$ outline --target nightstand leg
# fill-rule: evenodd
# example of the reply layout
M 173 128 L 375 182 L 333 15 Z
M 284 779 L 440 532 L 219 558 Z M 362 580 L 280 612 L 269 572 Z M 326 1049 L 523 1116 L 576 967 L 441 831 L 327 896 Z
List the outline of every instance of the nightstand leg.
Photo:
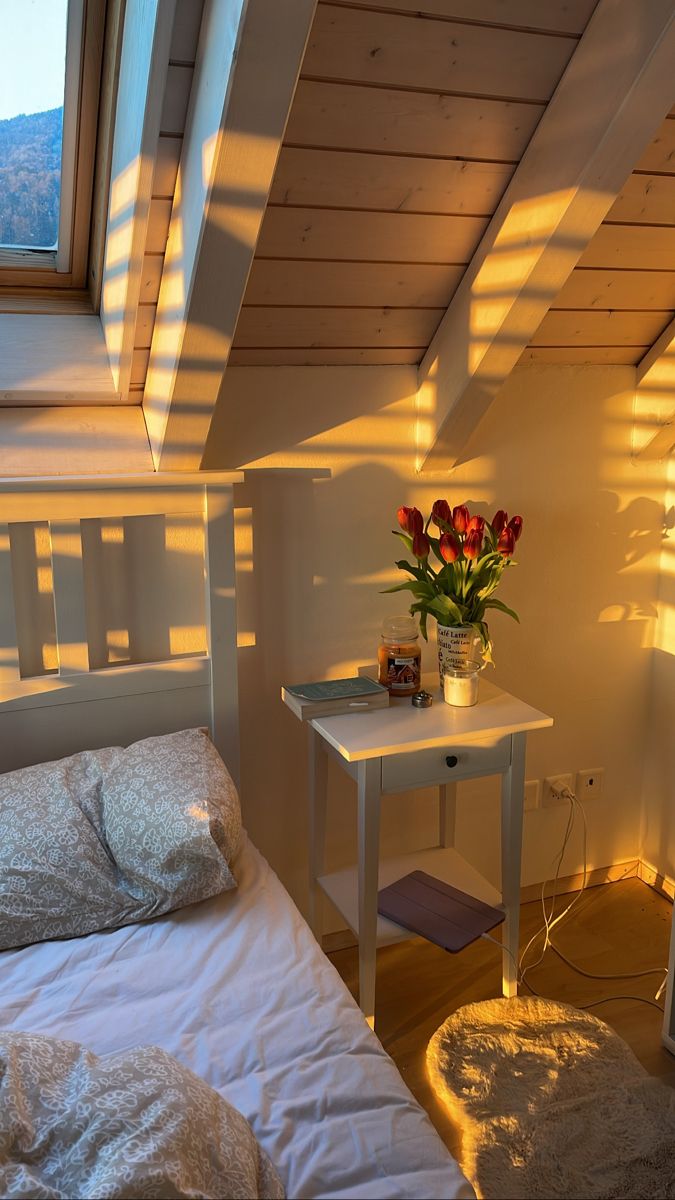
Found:
M 369 1025 L 374 1029 L 375 1011 L 377 913 L 381 771 L 381 759 L 372 759 L 358 763 L 358 906 L 359 928 L 359 1003 Z
M 519 946 L 520 886 L 524 796 L 526 735 L 521 733 L 511 735 L 511 765 L 502 778 L 501 808 L 502 818 L 501 852 L 502 862 L 502 898 L 506 913 L 506 919 L 502 928 L 503 952 L 503 995 L 508 998 L 517 995 L 517 966 Z
M 456 783 L 439 785 L 439 846 L 446 848 L 455 846 L 456 807 Z
M 317 880 L 324 872 L 327 795 L 327 758 L 322 739 L 310 723 L 308 727 L 309 749 L 309 896 L 308 919 L 311 928 L 320 946 L 323 932 L 323 898 Z

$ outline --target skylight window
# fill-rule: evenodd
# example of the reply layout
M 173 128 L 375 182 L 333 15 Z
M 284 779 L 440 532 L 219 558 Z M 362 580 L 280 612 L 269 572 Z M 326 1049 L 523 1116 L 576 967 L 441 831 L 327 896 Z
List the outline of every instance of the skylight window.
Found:
M 0 47 L 0 247 L 7 249 L 58 251 L 64 224 L 61 220 L 62 198 L 67 201 L 72 189 L 68 187 L 63 168 L 71 166 L 64 159 L 64 110 L 67 86 L 67 45 L 74 40 L 72 27 L 68 38 L 69 0 L 0 0 L 0 27 L 3 31 Z M 72 3 L 71 23 L 81 27 L 82 7 Z M 79 76 L 79 44 L 75 68 Z

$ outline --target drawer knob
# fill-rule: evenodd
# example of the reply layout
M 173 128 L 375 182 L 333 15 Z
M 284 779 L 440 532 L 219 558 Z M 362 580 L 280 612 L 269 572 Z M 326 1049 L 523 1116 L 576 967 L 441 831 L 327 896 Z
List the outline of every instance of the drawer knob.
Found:
M 446 764 L 449 768 L 455 767 L 458 763 L 458 757 L 455 755 L 448 755 L 445 760 Z

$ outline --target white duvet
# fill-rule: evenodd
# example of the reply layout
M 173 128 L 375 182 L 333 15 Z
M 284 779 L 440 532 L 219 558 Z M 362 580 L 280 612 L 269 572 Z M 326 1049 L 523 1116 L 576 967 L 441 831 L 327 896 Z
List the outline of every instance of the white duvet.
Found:
M 233 866 L 239 889 L 140 925 L 0 953 L 0 1027 L 40 1033 L 79 1042 L 101 1055 L 144 1044 L 160 1045 L 206 1081 L 244 1114 L 281 1176 L 289 1197 L 368 1197 L 471 1198 L 473 1192 L 380 1045 L 271 869 L 246 838 Z

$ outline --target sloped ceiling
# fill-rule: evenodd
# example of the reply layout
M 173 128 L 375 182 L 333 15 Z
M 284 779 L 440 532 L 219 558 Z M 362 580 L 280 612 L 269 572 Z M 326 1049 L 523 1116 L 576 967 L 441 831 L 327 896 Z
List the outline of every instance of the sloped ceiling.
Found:
M 414 363 L 420 360 L 562 74 L 595 6 L 595 0 L 408 0 L 328 3 L 319 2 L 230 358 L 231 363 Z
M 675 111 L 668 116 L 647 149 L 538 330 L 523 358 L 568 363 L 639 363 L 673 316 L 675 305 Z
M 321 0 L 319 2 L 229 361 L 234 364 L 419 363 L 596 5 L 593 0 Z M 675 303 L 675 120 L 667 119 L 523 356 L 531 360 L 637 363 L 670 319 Z

